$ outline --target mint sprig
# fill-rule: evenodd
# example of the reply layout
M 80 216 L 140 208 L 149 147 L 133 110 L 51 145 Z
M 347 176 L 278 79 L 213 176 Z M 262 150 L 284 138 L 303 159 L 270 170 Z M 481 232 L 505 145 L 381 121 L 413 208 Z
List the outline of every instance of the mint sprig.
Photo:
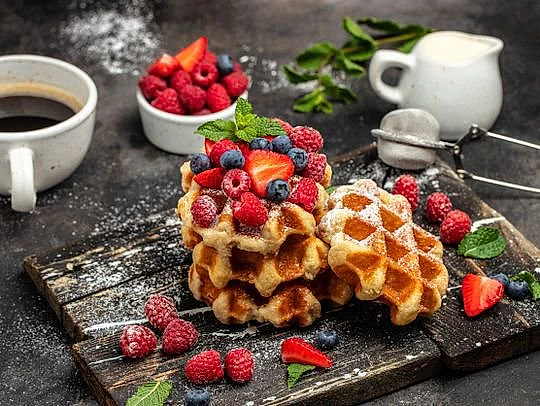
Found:
M 288 389 L 291 389 L 298 381 L 303 374 L 308 371 L 315 369 L 315 366 L 295 363 L 289 364 L 287 369 L 288 373 L 288 377 L 287 381 Z
M 350 88 L 337 82 L 335 78 L 339 75 L 354 78 L 363 78 L 366 73 L 365 63 L 373 56 L 377 49 L 390 46 L 395 47 L 402 52 L 408 53 L 423 36 L 434 30 L 417 24 L 410 24 L 404 25 L 391 20 L 385 20 L 372 17 L 363 17 L 356 20 L 346 16 L 342 22 L 342 27 L 349 37 L 340 48 L 330 41 L 325 41 L 314 44 L 304 50 L 295 57 L 295 64 L 286 65 L 281 68 L 290 83 L 295 84 L 310 82 L 315 82 L 315 89 L 297 99 L 293 106 L 293 110 L 301 112 L 322 112 L 328 114 L 333 112 L 333 102 L 348 104 L 356 102 L 359 98 Z
M 172 388 L 172 383 L 168 381 L 150 381 L 138 387 L 135 394 L 126 401 L 126 406 L 163 406 L 170 395 Z
M 457 252 L 458 255 L 479 259 L 488 259 L 496 257 L 503 253 L 506 246 L 506 242 L 500 233 L 498 229 L 490 227 L 482 227 L 475 231 L 468 233 L 459 244 Z
M 226 139 L 228 139 L 234 142 L 241 141 L 250 142 L 255 138 L 267 135 L 273 136 L 286 135 L 286 133 L 279 123 L 269 118 L 254 114 L 252 106 L 245 98 L 238 98 L 235 110 L 235 120 L 224 120 L 220 119 L 207 122 L 198 127 L 195 133 L 200 135 L 215 142 Z
M 531 293 L 533 300 L 537 300 L 540 299 L 540 283 L 532 273 L 528 271 L 523 271 L 510 278 L 512 281 L 518 280 L 522 280 L 526 282 Z

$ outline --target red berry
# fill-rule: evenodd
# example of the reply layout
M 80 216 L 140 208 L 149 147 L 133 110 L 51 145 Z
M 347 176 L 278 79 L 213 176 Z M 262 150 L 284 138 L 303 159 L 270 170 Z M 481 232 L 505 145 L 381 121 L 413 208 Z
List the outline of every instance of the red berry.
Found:
M 216 82 L 218 78 L 218 70 L 215 64 L 209 62 L 203 61 L 197 65 L 191 73 L 191 77 L 194 84 L 203 87 L 207 87 Z
M 229 379 L 238 383 L 244 383 L 249 381 L 252 379 L 254 372 L 254 361 L 252 353 L 248 349 L 242 348 L 237 348 L 229 351 L 224 359 L 225 371 Z
M 211 150 L 209 155 L 210 159 L 214 166 L 220 166 L 220 159 L 224 152 L 231 150 L 239 150 L 239 147 L 232 141 L 228 139 L 224 139 L 214 144 Z
M 238 147 L 244 156 L 245 157 L 251 151 L 249 143 L 242 141 L 240 141 L 236 143 Z
M 179 92 L 179 98 L 182 103 L 191 114 L 195 113 L 201 110 L 205 106 L 206 102 L 206 92 L 201 88 L 197 86 L 193 85 L 185 85 Z
M 323 138 L 319 131 L 315 129 L 310 127 L 301 126 L 297 126 L 291 129 L 289 136 L 294 147 L 304 149 L 307 153 L 311 152 L 315 153 L 320 151 L 323 146 Z
M 244 171 L 240 169 L 232 169 L 227 172 L 224 177 L 222 184 L 222 189 L 227 195 L 233 199 L 239 199 L 241 195 L 249 190 L 251 186 L 251 181 L 249 175 Z
M 187 85 L 191 85 L 192 83 L 190 75 L 186 72 L 182 70 L 178 70 L 171 76 L 169 80 L 170 86 L 178 92 L 179 92 Z
M 311 212 L 314 208 L 318 197 L 318 189 L 316 183 L 313 179 L 309 178 L 302 178 L 298 183 L 295 188 L 292 192 L 287 200 L 292 203 L 296 204 L 302 207 L 307 211 Z
M 214 350 L 208 350 L 194 356 L 186 363 L 184 371 L 186 377 L 192 384 L 207 384 L 221 380 L 224 376 L 224 372 L 221 363 L 220 354 Z
M 146 75 L 139 80 L 139 87 L 144 96 L 148 100 L 152 100 L 157 97 L 158 93 L 163 90 L 167 87 L 166 81 L 159 77 L 154 75 Z
M 184 114 L 185 112 L 183 107 L 179 101 L 177 92 L 171 88 L 167 88 L 159 93 L 156 99 L 151 102 L 151 105 L 156 108 L 163 111 L 174 114 Z
M 257 195 L 262 197 L 266 197 L 266 188 L 269 182 L 276 179 L 281 179 L 286 181 L 294 174 L 294 165 L 292 161 L 288 156 L 274 152 L 265 150 L 252 150 L 245 156 L 246 160 L 244 165 L 244 169 L 250 176 L 252 183 L 252 188 Z
M 458 244 L 471 229 L 472 223 L 470 217 L 462 211 L 458 210 L 452 210 L 447 214 L 442 223 L 439 230 L 440 238 L 443 243 L 453 245 Z
M 198 111 L 192 114 L 196 116 L 203 115 L 211 114 L 211 111 L 208 109 L 206 108 L 202 108 L 204 109 Z
M 176 70 L 180 69 L 180 65 L 176 59 L 172 55 L 164 54 L 156 60 L 148 69 L 148 73 L 154 75 L 164 78 L 171 76 Z
M 200 186 L 215 189 L 219 189 L 223 180 L 226 170 L 221 167 L 216 167 L 218 168 L 213 168 L 202 172 L 194 176 L 193 180 L 194 179 Z
M 240 96 L 247 89 L 248 85 L 248 77 L 242 72 L 234 72 L 222 78 L 222 82 L 227 92 L 230 96 L 234 98 Z
M 192 348 L 198 341 L 199 334 L 191 322 L 180 319 L 176 319 L 171 321 L 164 332 L 162 340 L 162 348 L 164 353 L 171 354 L 180 354 L 185 352 Z
M 440 223 L 452 209 L 452 204 L 449 198 L 445 193 L 439 192 L 434 192 L 428 196 L 426 203 L 426 216 L 428 220 L 433 223 Z
M 327 368 L 331 367 L 333 363 L 329 357 L 302 339 L 297 337 L 292 337 L 282 341 L 281 348 L 282 361 L 285 363 L 298 363 L 319 366 L 317 367 Z
M 306 168 L 300 173 L 304 177 L 310 178 L 317 182 L 321 182 L 324 178 L 327 164 L 327 160 L 326 155 L 309 152 L 308 155 Z
M 124 327 L 119 344 L 124 356 L 131 358 L 141 358 L 151 353 L 156 347 L 157 343 L 157 339 L 154 333 L 148 327 L 137 325 L 129 325 Z
M 209 108 L 211 112 L 215 112 L 220 111 L 226 108 L 231 105 L 231 100 L 229 95 L 226 90 L 222 85 L 218 83 L 214 83 L 208 88 L 207 93 L 207 103 Z
M 206 53 L 207 49 L 207 45 L 208 41 L 206 37 L 202 36 L 192 43 L 186 47 L 181 50 L 175 57 L 181 66 L 183 70 L 187 72 L 191 72 L 195 67 L 203 58 Z
M 400 175 L 396 180 L 392 192 L 394 194 L 398 194 L 404 196 L 408 201 L 411 207 L 412 212 L 417 209 L 418 203 L 419 190 L 418 186 L 414 177 L 410 175 Z
M 203 58 L 203 62 L 204 61 L 211 63 L 215 65 L 217 64 L 217 58 L 216 54 L 208 49 L 207 49 L 205 54 Z
M 262 202 L 251 192 L 246 192 L 241 195 L 240 202 L 236 201 L 233 204 L 233 216 L 241 223 L 251 227 L 257 227 L 265 223 L 268 218 L 268 211 Z
M 161 331 L 163 331 L 171 321 L 178 318 L 178 314 L 174 302 L 170 297 L 159 294 L 156 294 L 149 297 L 144 306 L 144 310 L 147 318 L 152 326 Z
M 198 225 L 202 227 L 209 227 L 214 221 L 217 215 L 217 207 L 215 202 L 210 196 L 206 195 L 201 195 L 195 199 L 191 207 L 191 213 L 193 217 L 193 221 Z
M 504 286 L 497 280 L 482 276 L 471 274 L 466 274 L 462 283 L 462 293 L 464 308 L 464 310 L 467 316 L 472 317 L 477 315 L 495 305 L 504 295 Z
M 210 156 L 210 153 L 212 149 L 215 144 L 215 142 L 209 139 L 206 139 L 205 137 L 205 145 L 204 143 L 206 155 Z
M 240 64 L 241 63 L 239 63 L 235 61 L 233 64 L 234 68 L 234 72 L 242 72 L 243 74 L 243 70 Z
M 292 125 L 285 121 L 277 117 L 272 119 L 277 122 L 282 126 L 288 136 L 290 134 L 293 128 Z

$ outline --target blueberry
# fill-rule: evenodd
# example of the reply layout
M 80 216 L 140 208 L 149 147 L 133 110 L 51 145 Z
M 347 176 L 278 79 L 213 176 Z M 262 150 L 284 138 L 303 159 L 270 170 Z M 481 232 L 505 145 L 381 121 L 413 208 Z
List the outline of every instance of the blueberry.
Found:
M 290 138 L 284 134 L 273 139 L 272 142 L 273 151 L 282 154 L 287 154 L 290 149 L 292 148 L 292 144 Z
M 280 179 L 276 179 L 269 182 L 266 189 L 267 198 L 270 200 L 278 203 L 286 200 L 290 192 L 290 188 L 288 182 Z
M 308 155 L 306 151 L 302 149 L 298 148 L 292 148 L 288 151 L 287 155 L 292 159 L 296 171 L 300 171 L 304 169 L 307 165 L 307 161 Z
M 219 54 L 217 57 L 217 65 L 219 72 L 222 76 L 232 73 L 234 70 L 234 64 L 233 60 L 231 56 L 226 54 Z
M 316 342 L 319 348 L 327 350 L 327 349 L 331 349 L 335 347 L 339 342 L 336 330 L 322 330 L 317 333 Z
M 185 402 L 186 406 L 206 406 L 210 404 L 210 396 L 209 392 L 205 389 L 191 389 L 185 396 Z
M 222 167 L 226 169 L 241 168 L 245 165 L 245 159 L 241 151 L 237 150 L 227 150 L 221 155 L 220 159 L 220 163 Z
M 211 162 L 209 158 L 206 154 L 200 153 L 195 153 L 190 162 L 190 166 L 191 170 L 194 174 L 197 174 L 202 172 L 211 168 Z
M 506 291 L 507 290 L 510 283 L 508 276 L 502 273 L 498 273 L 498 274 L 493 275 L 489 278 L 499 281 L 504 287 Z
M 510 281 L 508 286 L 507 293 L 511 298 L 517 300 L 521 300 L 529 296 L 530 293 L 527 282 L 520 280 L 515 281 Z
M 253 150 L 267 150 L 272 151 L 272 143 L 268 140 L 264 138 L 256 138 L 251 141 L 250 145 L 250 149 Z

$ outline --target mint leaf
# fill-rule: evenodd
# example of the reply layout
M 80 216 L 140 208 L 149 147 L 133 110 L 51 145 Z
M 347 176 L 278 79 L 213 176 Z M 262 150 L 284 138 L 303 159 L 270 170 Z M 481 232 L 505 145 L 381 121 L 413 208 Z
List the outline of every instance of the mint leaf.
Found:
M 423 37 L 421 36 L 419 36 L 406 41 L 398 48 L 398 50 L 404 53 L 410 53 L 419 40 Z
M 366 69 L 349 59 L 344 53 L 340 51 L 336 56 L 336 58 L 333 64 L 333 67 L 338 70 L 342 70 L 351 76 L 359 78 L 364 76 L 366 73 Z
M 334 44 L 330 42 L 322 42 L 313 45 L 305 50 L 297 56 L 296 61 L 299 66 L 305 69 L 317 70 L 333 56 L 337 50 Z
M 287 381 L 288 389 L 291 389 L 305 372 L 315 369 L 315 366 L 311 365 L 307 365 L 294 363 L 288 365 L 287 372 L 288 370 L 288 376 Z
M 337 188 L 337 186 L 331 186 L 327 188 L 326 187 L 326 191 L 329 195 L 330 194 L 336 190 Z
M 376 44 L 375 40 L 358 25 L 354 20 L 347 16 L 342 22 L 343 29 L 347 32 L 360 43 L 372 49 L 376 49 Z
M 236 134 L 237 138 L 241 140 L 249 143 L 250 142 L 255 138 L 257 138 L 258 134 L 257 129 L 254 127 L 249 126 L 242 129 L 237 130 Z
M 371 47 L 366 47 L 357 40 L 353 39 L 344 44 L 342 51 L 346 56 L 349 60 L 356 62 L 361 62 L 369 60 L 375 53 L 377 48 Z
M 151 381 L 138 387 L 138 388 L 135 394 L 126 401 L 126 406 L 162 406 L 170 395 L 172 388 L 172 383 L 168 381 Z
M 252 124 L 253 128 L 255 128 L 257 132 L 257 136 L 262 136 L 269 135 L 273 136 L 286 135 L 286 132 L 280 124 L 274 120 L 266 117 L 257 117 Z
M 505 240 L 497 229 L 490 227 L 482 227 L 474 232 L 471 232 L 466 235 L 460 243 L 457 251 L 458 255 L 462 255 L 468 257 L 480 259 L 488 259 L 493 258 L 499 255 L 504 251 L 506 244 Z
M 294 103 L 293 107 L 295 111 L 304 112 L 322 112 L 328 114 L 332 113 L 333 109 L 332 104 L 324 97 L 323 89 L 318 88 L 300 98 Z
M 524 280 L 528 285 L 530 291 L 532 295 L 533 300 L 537 300 L 540 299 L 540 283 L 532 273 L 528 271 L 523 271 L 510 278 L 512 280 Z
M 255 114 L 253 114 L 253 110 L 252 106 L 247 99 L 241 97 L 238 98 L 235 110 L 235 118 L 236 124 L 238 128 L 243 128 L 249 125 L 251 121 L 255 118 Z
M 201 135 L 206 138 L 216 142 L 225 139 L 229 139 L 234 140 L 235 138 L 236 124 L 231 120 L 226 120 L 219 119 L 207 122 L 198 127 L 195 133 Z
M 296 70 L 289 66 L 285 65 L 286 66 L 282 66 L 282 69 L 290 83 L 295 84 L 304 83 L 309 81 L 316 80 L 318 77 L 316 73 L 306 72 L 300 72 Z
M 380 19 L 373 17 L 367 17 L 365 18 L 361 18 L 357 20 L 357 23 L 361 25 L 365 25 L 370 28 L 377 30 L 382 31 L 388 34 L 396 35 L 408 33 L 420 33 L 424 34 L 434 31 L 430 28 L 426 27 L 416 24 L 411 24 L 403 25 L 396 22 L 392 20 L 384 19 Z
M 331 99 L 340 101 L 346 104 L 350 104 L 357 101 L 357 97 L 353 91 L 345 86 L 335 84 L 333 80 L 330 75 L 323 75 L 320 80 L 321 84 L 324 88 L 324 95 Z

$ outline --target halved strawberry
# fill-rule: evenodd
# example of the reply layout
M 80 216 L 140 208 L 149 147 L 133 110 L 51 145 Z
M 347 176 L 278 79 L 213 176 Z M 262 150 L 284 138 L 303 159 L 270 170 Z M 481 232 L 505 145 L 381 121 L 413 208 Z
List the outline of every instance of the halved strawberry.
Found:
M 265 197 L 267 184 L 271 181 L 277 179 L 281 179 L 286 181 L 294 174 L 294 165 L 292 161 L 288 156 L 270 151 L 264 150 L 252 150 L 247 154 L 245 164 L 243 169 L 249 174 L 252 182 L 252 188 L 255 193 L 261 197 Z
M 208 41 L 206 37 L 202 36 L 192 43 L 186 47 L 181 50 L 175 57 L 180 64 L 184 71 L 191 72 L 194 68 L 204 57 L 206 53 Z
M 205 145 L 204 143 L 206 154 L 206 155 L 210 156 L 210 153 L 215 143 L 215 142 L 209 139 L 205 139 Z
M 322 352 L 314 347 L 303 339 L 296 337 L 285 339 L 281 344 L 281 355 L 283 363 L 298 363 L 312 365 L 324 368 L 330 368 L 333 364 L 332 359 Z
M 250 147 L 249 143 L 242 141 L 240 141 L 237 143 L 238 147 L 244 156 L 245 157 L 250 151 Z
M 482 276 L 471 274 L 466 274 L 462 283 L 462 292 L 464 309 L 467 316 L 472 317 L 479 314 L 495 305 L 504 295 L 504 286 L 497 280 Z
M 218 168 L 213 168 L 202 172 L 194 176 L 194 180 L 201 186 L 216 189 L 220 189 L 226 170 L 220 167 L 216 167 Z
M 160 77 L 165 78 L 171 76 L 176 70 L 180 69 L 180 65 L 176 59 L 172 56 L 165 53 L 160 57 L 149 67 L 148 72 L 150 74 L 156 75 Z

